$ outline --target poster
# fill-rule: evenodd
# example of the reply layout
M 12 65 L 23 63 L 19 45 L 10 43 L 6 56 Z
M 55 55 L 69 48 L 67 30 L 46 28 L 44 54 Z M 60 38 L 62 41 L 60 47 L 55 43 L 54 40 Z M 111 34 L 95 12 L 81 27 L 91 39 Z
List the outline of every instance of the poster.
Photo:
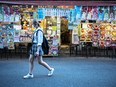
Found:
M 92 6 L 88 6 L 87 9 L 87 20 L 91 20 L 92 18 Z
M 106 6 L 104 8 L 104 20 L 108 20 L 109 18 L 109 8 L 110 7 Z
M 87 6 L 82 6 L 82 15 L 81 20 L 86 20 L 87 16 Z
M 15 30 L 14 37 L 14 42 L 19 42 L 20 32 L 19 30 Z
M 114 7 L 112 6 L 110 6 L 109 9 L 109 20 L 111 21 L 115 19 Z
M 81 18 L 81 16 L 82 6 L 75 6 L 75 12 L 76 10 L 75 16 L 76 14 L 76 20 L 80 20 Z
M 13 28 L 16 30 L 21 30 L 21 25 L 13 25 Z
M 70 20 L 68 21 L 73 22 L 76 20 L 76 13 L 75 9 L 71 9 L 70 12 Z
M 75 44 L 79 44 L 79 40 L 78 33 L 77 35 L 76 33 L 72 35 L 72 43 Z
M 38 19 L 40 20 L 44 18 L 43 9 L 42 8 L 38 8 Z
M 3 15 L 4 17 L 3 12 L 3 8 L 0 4 L 0 22 L 1 22 L 4 20 L 3 17 L 4 19 Z
M 97 20 L 98 18 L 98 7 L 97 6 L 93 6 L 92 9 L 93 10 L 92 13 L 92 20 Z
M 0 42 L 0 48 L 3 49 L 3 44 L 4 43 Z
M 8 45 L 8 49 L 14 49 L 14 32 L 13 25 L 12 24 L 8 24 L 10 25 L 6 25 L 8 26 L 7 29 L 7 34 L 8 42 L 7 40 Z
M 14 7 L 13 10 L 15 14 L 14 22 L 20 22 L 20 7 L 18 6 L 16 7 Z
M 52 40 L 52 46 L 58 46 L 58 39 L 56 35 L 55 34 Z
M 56 46 L 52 46 L 51 51 L 51 55 L 54 56 L 58 56 L 58 47 Z
M 113 20 L 116 20 L 116 6 L 114 6 L 114 11 L 115 19 Z
M 99 6 L 98 9 L 98 20 L 104 20 L 104 7 L 103 6 Z

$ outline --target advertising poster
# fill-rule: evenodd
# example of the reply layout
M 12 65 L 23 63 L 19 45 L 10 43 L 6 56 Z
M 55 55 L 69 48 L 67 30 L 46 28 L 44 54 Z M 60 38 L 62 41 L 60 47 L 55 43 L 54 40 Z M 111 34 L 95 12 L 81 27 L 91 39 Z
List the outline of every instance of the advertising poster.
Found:
M 98 20 L 104 20 L 104 7 L 103 6 L 99 6 L 98 9 Z
M 54 56 L 58 56 L 58 47 L 56 46 L 52 46 L 51 51 L 51 55 Z
M 40 20 L 44 18 L 43 11 L 43 9 L 42 8 L 38 8 L 38 19 L 40 19 Z
M 115 19 L 114 7 L 112 6 L 110 6 L 109 9 L 109 20 L 111 21 Z
M 88 6 L 87 9 L 87 19 L 90 20 L 92 19 L 92 6 Z
M 14 42 L 19 42 L 20 32 L 19 30 L 15 30 L 14 35 Z
M 106 6 L 104 8 L 104 20 L 108 20 L 109 18 L 109 8 L 110 7 Z
M 10 18 L 10 16 L 9 13 L 10 15 L 9 11 L 9 7 L 8 6 L 4 6 L 4 22 L 9 22 Z
M 37 17 L 37 12 L 33 12 L 33 19 L 36 19 Z
M 3 49 L 3 43 L 0 42 L 0 48 Z
M 4 21 L 3 20 L 3 9 L 1 8 L 3 8 L 0 4 L 0 22 Z
M 97 20 L 98 18 L 98 7 L 97 6 L 93 6 L 92 9 L 93 10 L 92 13 L 92 20 Z
M 75 8 L 76 14 L 75 12 L 76 16 L 76 20 L 80 20 L 81 18 L 81 16 L 82 6 L 75 6 Z
M 75 9 L 71 9 L 70 12 L 70 20 L 68 21 L 73 22 L 76 20 L 75 17 Z
M 116 6 L 114 6 L 114 9 L 115 19 L 116 21 Z
M 20 7 L 16 6 L 18 7 L 14 7 L 13 10 L 15 13 L 14 22 L 20 22 Z
M 56 35 L 55 34 L 52 40 L 52 46 L 58 46 L 58 39 Z
M 7 40 L 8 45 L 8 49 L 14 49 L 14 31 L 13 26 L 14 25 L 10 24 L 8 25 L 7 26 L 7 34 L 8 42 Z
M 87 6 L 82 6 L 82 15 L 81 20 L 86 20 L 87 16 Z
M 75 44 L 79 44 L 79 39 L 78 34 L 74 33 L 72 37 L 72 43 Z

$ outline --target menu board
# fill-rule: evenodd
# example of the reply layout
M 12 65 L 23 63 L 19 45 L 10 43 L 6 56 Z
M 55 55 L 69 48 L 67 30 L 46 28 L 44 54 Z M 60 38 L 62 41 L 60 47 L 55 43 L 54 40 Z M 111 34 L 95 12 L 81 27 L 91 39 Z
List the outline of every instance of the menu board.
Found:
M 87 23 L 83 23 L 82 26 L 80 33 L 81 34 L 80 37 L 80 41 L 82 41 L 91 42 L 92 40 L 92 24 Z
M 108 24 L 107 26 L 106 24 L 105 31 L 105 46 L 110 46 L 113 35 L 112 34 L 113 29 L 112 25 Z
M 104 46 L 105 44 L 105 25 L 104 24 L 100 24 L 99 29 L 99 46 Z
M 91 24 L 93 23 L 84 23 L 83 22 L 82 27 L 80 31 L 80 41 L 83 42 L 92 42 L 92 46 L 96 47 L 100 46 L 98 47 L 105 47 L 103 46 L 108 47 L 112 44 L 111 43 L 116 41 L 116 24 L 102 23 L 101 24 L 97 23 Z
M 116 40 L 116 24 L 112 25 L 112 42 L 115 42 Z
M 13 25 L 11 24 L 4 24 L 0 26 L 0 40 L 1 48 L 6 47 L 8 47 L 8 49 L 14 49 L 14 32 Z

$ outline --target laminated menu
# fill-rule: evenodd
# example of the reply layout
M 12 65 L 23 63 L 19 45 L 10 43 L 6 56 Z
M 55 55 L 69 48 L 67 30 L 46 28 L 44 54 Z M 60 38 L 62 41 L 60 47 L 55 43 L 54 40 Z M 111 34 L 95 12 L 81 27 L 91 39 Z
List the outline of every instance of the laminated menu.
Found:
M 92 42 L 92 46 L 96 46 L 95 47 L 99 46 L 99 24 L 93 24 L 93 28 L 92 37 L 93 35 Z
M 92 32 L 93 24 L 89 23 L 84 23 L 86 24 L 83 23 L 81 30 L 80 41 L 82 41 L 91 42 L 92 40 Z

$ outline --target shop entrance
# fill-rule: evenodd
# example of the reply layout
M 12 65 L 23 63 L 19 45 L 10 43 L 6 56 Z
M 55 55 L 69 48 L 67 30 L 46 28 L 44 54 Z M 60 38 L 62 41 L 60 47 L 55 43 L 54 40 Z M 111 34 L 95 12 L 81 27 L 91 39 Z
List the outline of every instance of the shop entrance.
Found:
M 70 34 L 70 30 L 68 30 L 68 21 L 65 17 L 61 17 L 61 28 L 60 32 L 61 30 L 60 36 L 61 34 L 60 38 L 61 36 L 60 41 L 61 39 L 60 53 L 59 51 L 60 55 L 62 55 L 67 56 L 69 53 L 69 46 L 71 39 L 70 41 L 71 35 Z
M 70 43 L 70 31 L 68 29 L 68 21 L 65 17 L 61 17 L 61 45 L 69 45 Z

